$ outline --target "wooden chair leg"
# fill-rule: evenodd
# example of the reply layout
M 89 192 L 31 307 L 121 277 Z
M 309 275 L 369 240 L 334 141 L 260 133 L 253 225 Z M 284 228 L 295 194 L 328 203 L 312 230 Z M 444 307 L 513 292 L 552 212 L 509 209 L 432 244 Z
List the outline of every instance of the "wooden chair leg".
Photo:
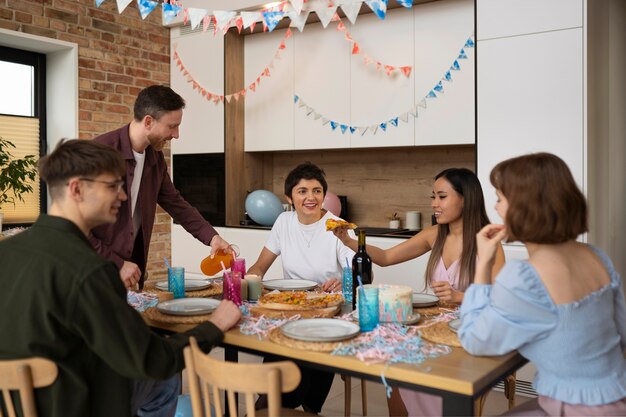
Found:
M 474 407 L 474 412 L 475 416 L 479 417 L 482 416 L 482 413 L 487 396 L 488 395 L 490 391 L 487 391 L 487 392 L 477 399 L 475 400 Z
M 347 375 L 341 375 L 341 377 L 344 381 L 344 416 L 349 417 L 351 414 L 351 377 Z
M 508 404 L 509 410 L 515 407 L 516 382 L 516 374 L 514 373 L 508 376 L 507 376 L 504 382 L 504 392 L 505 396 L 508 400 Z
M 362 405 L 362 414 L 363 416 L 367 416 L 367 398 L 366 385 L 366 381 L 365 379 L 361 379 L 361 385 Z

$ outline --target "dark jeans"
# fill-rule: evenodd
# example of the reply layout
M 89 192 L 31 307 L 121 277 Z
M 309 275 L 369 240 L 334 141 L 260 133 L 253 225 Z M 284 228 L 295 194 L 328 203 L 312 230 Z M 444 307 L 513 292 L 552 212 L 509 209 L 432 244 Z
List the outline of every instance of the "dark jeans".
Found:
M 301 405 L 305 411 L 313 413 L 320 413 L 323 405 L 328 395 L 334 378 L 334 374 L 329 372 L 298 366 L 301 372 L 301 381 L 298 387 L 294 391 L 282 394 L 282 407 L 287 408 L 295 408 Z M 267 397 L 263 394 L 257 401 L 255 407 L 257 409 L 267 408 Z M 263 362 L 276 362 L 286 359 L 280 358 L 274 356 L 266 355 Z

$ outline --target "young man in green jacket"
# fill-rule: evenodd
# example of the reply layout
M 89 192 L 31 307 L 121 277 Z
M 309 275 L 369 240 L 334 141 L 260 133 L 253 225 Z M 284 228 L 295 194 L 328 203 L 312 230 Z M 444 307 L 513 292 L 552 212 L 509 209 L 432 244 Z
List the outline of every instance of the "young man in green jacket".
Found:
M 120 205 L 127 197 L 122 188 L 125 171 L 124 161 L 115 149 L 92 141 L 72 140 L 60 144 L 53 152 L 40 160 L 40 176 L 47 182 L 52 202 L 48 214 L 42 214 L 33 226 L 18 235 L 0 242 L 0 318 L 0 359 L 11 359 L 39 356 L 53 360 L 59 366 L 59 374 L 52 386 L 36 390 L 36 400 L 40 416 L 48 417 L 121 416 L 174 416 L 179 385 L 177 374 L 184 368 L 183 349 L 191 335 L 197 338 L 206 352 L 221 341 L 224 332 L 237 323 L 241 316 L 239 309 L 229 301 L 222 302 L 210 320 L 187 332 L 164 338 L 152 332 L 138 313 L 126 303 L 126 291 L 114 263 L 103 258 L 96 253 L 87 237 L 92 227 L 115 222 Z

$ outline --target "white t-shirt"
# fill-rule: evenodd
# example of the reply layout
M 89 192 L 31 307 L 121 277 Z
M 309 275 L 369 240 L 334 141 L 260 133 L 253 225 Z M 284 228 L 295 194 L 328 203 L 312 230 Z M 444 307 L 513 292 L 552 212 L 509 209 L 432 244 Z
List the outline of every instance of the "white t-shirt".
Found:
M 145 159 L 145 153 L 138 153 L 133 150 L 134 158 L 136 162 L 133 179 L 130 190 L 131 206 L 131 211 L 133 215 L 134 236 L 136 236 L 141 225 L 141 219 L 140 212 L 137 208 L 137 199 L 142 177 Z
M 340 219 L 328 211 L 320 220 L 310 225 L 304 225 L 299 222 L 295 211 L 281 213 L 273 226 L 265 246 L 268 250 L 277 255 L 282 255 L 282 261 L 284 277 L 275 277 L 287 279 L 306 279 L 322 283 L 331 278 L 335 278 L 341 281 L 343 268 L 347 262 L 351 266 L 353 257 L 355 253 L 341 242 L 332 232 L 326 232 L 325 221 L 330 218 Z M 349 232 L 354 238 L 354 232 Z

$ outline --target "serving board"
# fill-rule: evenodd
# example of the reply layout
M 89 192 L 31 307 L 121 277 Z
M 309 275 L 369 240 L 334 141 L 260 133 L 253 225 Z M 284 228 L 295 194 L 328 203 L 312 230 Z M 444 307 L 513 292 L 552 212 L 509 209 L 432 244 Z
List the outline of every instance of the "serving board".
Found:
M 252 306 L 249 310 L 252 315 L 256 317 L 262 316 L 262 315 L 268 318 L 279 319 L 283 319 L 292 317 L 298 315 L 302 318 L 311 318 L 320 317 L 327 318 L 334 317 L 340 310 L 342 306 L 337 306 L 319 309 L 299 310 L 281 310 L 269 309 L 258 306 Z

